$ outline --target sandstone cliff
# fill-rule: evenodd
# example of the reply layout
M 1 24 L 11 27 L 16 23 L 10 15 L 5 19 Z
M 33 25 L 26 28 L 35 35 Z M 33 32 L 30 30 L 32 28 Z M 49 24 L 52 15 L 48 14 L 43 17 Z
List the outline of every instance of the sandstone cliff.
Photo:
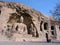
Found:
M 7 40 L 13 40 L 13 41 L 42 41 L 42 36 L 44 38 L 41 32 L 40 32 L 40 21 L 42 17 L 42 20 L 45 20 L 46 19 L 46 20 L 50 20 L 48 19 L 49 17 L 45 16 L 43 14 L 37 11 L 36 10 L 26 6 L 22 4 L 19 4 L 19 3 L 14 3 L 14 2 L 0 2 L 0 33 L 1 33 L 1 36 L 0 37 L 2 37 L 2 38 L 0 38 L 0 39 L 2 39 L 3 41 L 5 40 L 6 42 Z M 17 31 L 13 29 L 11 29 L 12 30 L 12 32 L 7 32 L 6 30 L 7 30 L 7 25 L 8 27 L 11 26 L 10 28 L 12 27 L 11 25 L 16 25 L 16 22 L 19 25 L 18 23 L 21 23 L 20 18 L 22 16 L 24 18 L 23 23 L 27 26 L 27 35 L 25 37 L 23 35 L 17 34 Z M 31 34 L 31 29 L 32 29 L 32 26 L 34 30 L 32 30 L 33 31 L 33 33 Z M 9 35 L 13 37 L 9 37 Z M 32 37 L 32 34 L 33 34 L 33 37 Z M 31 24 L 33 25 L 31 26 Z M 33 33 L 35 33 L 34 35 Z M 4 38 L 4 36 L 6 37 Z M 9 39 L 7 39 L 9 37 Z M 36 31 L 34 32 L 34 31 Z M 14 32 L 12 33 L 12 32 Z M 8 35 L 8 34 L 10 34 Z M 39 36 L 39 35 L 41 35 Z M 9 25 L 9 26 L 8 26 Z M 18 31 L 19 32 L 19 31 Z M 6 34 L 7 33 L 7 34 Z M 7 36 L 6 35 L 7 35 Z M 13 36 L 12 35 L 13 35 Z M 34 36 L 35 35 L 35 36 Z M 8 36 L 8 37 L 7 37 Z

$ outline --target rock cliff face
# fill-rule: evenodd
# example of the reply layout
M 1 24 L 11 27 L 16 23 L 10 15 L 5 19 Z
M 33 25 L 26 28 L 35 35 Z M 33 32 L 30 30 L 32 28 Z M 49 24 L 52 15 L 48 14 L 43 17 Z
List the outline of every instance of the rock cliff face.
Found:
M 18 41 L 19 40 L 20 41 L 22 39 L 23 42 L 23 39 L 19 37 L 20 36 L 22 35 L 23 36 L 23 38 L 31 37 L 32 40 L 33 42 L 34 37 L 36 37 L 39 38 L 39 32 L 38 31 L 39 29 L 37 29 L 37 27 L 38 25 L 37 24 L 39 23 L 40 20 L 40 16 L 42 16 L 41 13 L 29 7 L 28 7 L 22 4 L 14 3 L 13 2 L 0 2 L 0 32 L 3 33 L 2 35 L 5 36 L 6 38 L 8 38 L 8 41 L 10 38 L 13 39 L 13 38 L 10 37 L 13 37 L 17 39 L 14 39 L 16 41 L 17 40 Z M 23 36 L 22 34 L 17 35 L 17 31 L 19 32 L 17 25 L 20 25 L 20 23 L 23 23 L 24 25 L 26 25 L 26 28 L 27 28 L 27 34 L 26 37 Z M 21 15 L 23 17 L 23 22 L 21 22 L 21 19 L 20 19 L 21 18 Z M 25 39 L 29 41 L 29 39 Z M 12 34 L 13 36 L 11 36 Z M 17 24 L 17 23 L 19 23 Z M 11 31 L 11 30 L 13 30 Z M 36 31 L 34 32 L 34 31 Z M 8 33 L 6 34 L 6 33 Z M 37 26 L 36 25 L 37 25 Z M 23 26 L 24 27 L 24 26 Z M 21 30 L 21 29 L 20 29 Z M 9 31 L 10 30 L 10 31 Z M 13 32 L 13 33 L 12 33 Z M 14 34 L 14 35 L 13 34 Z M 10 35 L 10 36 L 9 36 Z M 15 37 L 14 36 L 15 36 Z M 18 37 L 17 36 L 18 36 Z M 4 40 L 3 40 L 4 41 Z M 31 41 L 31 40 L 30 41 Z
M 45 29 L 48 29 L 46 28 L 47 26 L 47 25 L 50 21 L 49 22 L 50 18 L 49 16 L 46 16 L 39 12 L 33 9 L 22 4 L 11 2 L 0 2 L 0 41 L 46 41 L 46 37 L 45 33 L 49 31 L 47 30 L 45 32 L 44 27 L 45 26 Z M 43 26 L 44 23 L 45 25 Z

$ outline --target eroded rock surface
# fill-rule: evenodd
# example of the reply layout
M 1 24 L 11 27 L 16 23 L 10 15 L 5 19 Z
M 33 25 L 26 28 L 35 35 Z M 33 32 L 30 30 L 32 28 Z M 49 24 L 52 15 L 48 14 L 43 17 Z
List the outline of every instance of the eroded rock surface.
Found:
M 59 25 L 60 26 L 58 21 L 55 19 L 51 17 L 47 16 L 46 16 L 40 12 L 37 11 L 33 9 L 22 4 L 10 2 L 0 2 L 0 41 L 45 41 L 49 39 L 54 40 L 52 39 L 60 39 L 58 38 L 57 38 L 56 34 L 57 33 L 58 34 L 57 32 L 55 31 L 52 32 L 56 32 L 53 34 L 51 34 L 51 29 L 50 29 L 53 23 L 55 25 Z M 55 20 L 56 23 L 54 23 Z M 57 24 L 57 23 L 58 23 L 59 24 Z M 57 28 L 56 29 L 57 31 Z M 47 35 L 46 36 L 46 34 L 47 34 Z M 60 35 L 58 35 L 58 36 L 59 36 Z

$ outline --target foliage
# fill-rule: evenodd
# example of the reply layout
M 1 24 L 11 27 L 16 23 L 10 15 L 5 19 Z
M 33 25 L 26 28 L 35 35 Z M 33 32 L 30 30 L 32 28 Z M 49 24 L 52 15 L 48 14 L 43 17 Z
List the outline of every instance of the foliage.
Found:
M 55 17 L 55 18 L 60 20 L 60 4 L 56 4 L 56 6 L 52 12 L 52 16 Z

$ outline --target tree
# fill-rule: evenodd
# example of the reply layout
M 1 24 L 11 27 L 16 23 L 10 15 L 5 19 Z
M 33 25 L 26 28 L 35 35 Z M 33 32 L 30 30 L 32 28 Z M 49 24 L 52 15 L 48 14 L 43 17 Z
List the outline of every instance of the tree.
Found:
M 60 3 L 56 4 L 56 6 L 53 11 L 50 12 L 52 12 L 52 16 L 59 20 L 60 20 Z

